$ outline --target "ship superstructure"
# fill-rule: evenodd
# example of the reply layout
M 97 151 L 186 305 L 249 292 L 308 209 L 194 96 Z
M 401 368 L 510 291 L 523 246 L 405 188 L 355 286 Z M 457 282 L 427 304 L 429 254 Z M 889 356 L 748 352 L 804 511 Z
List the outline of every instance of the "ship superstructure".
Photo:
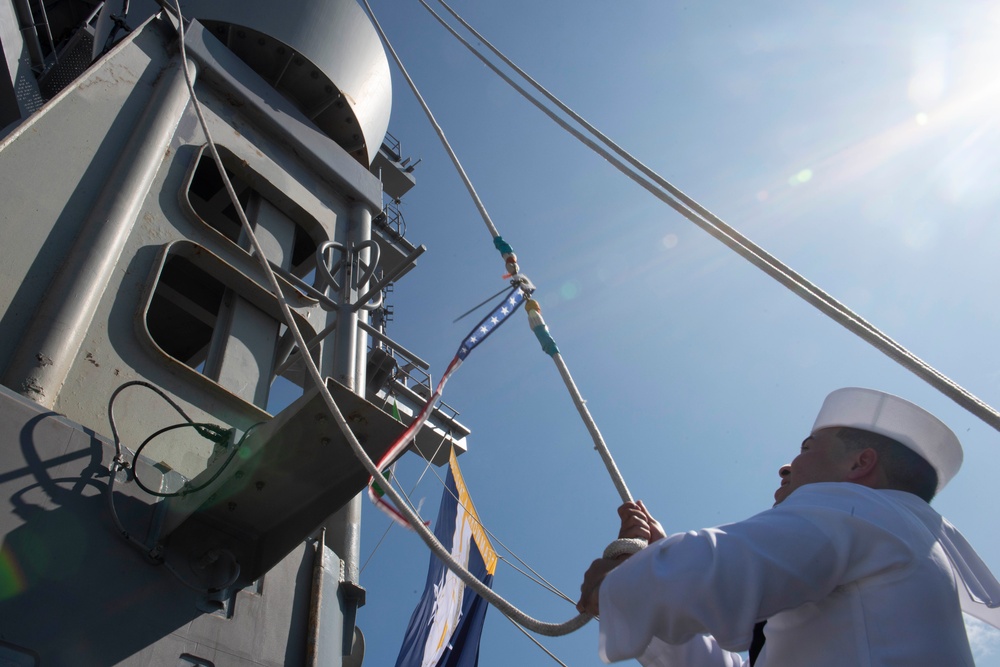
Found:
M 3 0 L 0 7 L 7 78 L 0 85 L 0 198 L 4 202 L 0 254 L 0 496 L 9 504 L 0 515 L 0 663 L 22 665 L 360 665 L 364 641 L 355 619 L 365 594 L 358 575 L 360 494 L 369 480 L 320 402 L 226 191 L 193 109 L 173 14 L 151 4 L 98 5 L 79 0 L 45 3 Z M 389 395 L 405 423 L 429 394 L 429 365 L 386 335 L 386 294 L 415 264 L 424 247 L 411 245 L 392 206 L 415 182 L 397 141 L 386 135 L 391 97 L 388 65 L 376 33 L 355 0 L 298 0 L 293 6 L 262 0 L 216 0 L 185 5 L 187 66 L 227 173 L 333 395 L 368 453 L 377 458 L 405 428 L 386 405 Z M 423 427 L 462 452 L 468 431 L 442 403 Z M 446 462 L 448 447 L 422 455 Z

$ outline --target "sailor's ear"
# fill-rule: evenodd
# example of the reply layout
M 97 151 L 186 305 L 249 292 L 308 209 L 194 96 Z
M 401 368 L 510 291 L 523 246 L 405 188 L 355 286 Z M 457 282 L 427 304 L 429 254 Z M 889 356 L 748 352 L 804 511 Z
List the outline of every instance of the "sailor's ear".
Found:
M 872 448 L 864 448 L 852 452 L 852 457 L 851 466 L 848 474 L 849 480 L 857 480 L 869 476 L 877 469 L 879 461 L 878 452 Z

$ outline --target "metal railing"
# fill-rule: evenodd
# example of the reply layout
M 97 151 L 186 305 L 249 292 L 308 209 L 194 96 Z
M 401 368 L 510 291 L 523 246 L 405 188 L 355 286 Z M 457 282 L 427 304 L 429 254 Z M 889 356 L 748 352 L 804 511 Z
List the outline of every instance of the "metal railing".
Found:
M 382 228 L 394 234 L 400 238 L 405 238 L 406 230 L 406 225 L 402 213 L 394 201 L 385 202 L 382 212 L 374 218 L 373 222 Z

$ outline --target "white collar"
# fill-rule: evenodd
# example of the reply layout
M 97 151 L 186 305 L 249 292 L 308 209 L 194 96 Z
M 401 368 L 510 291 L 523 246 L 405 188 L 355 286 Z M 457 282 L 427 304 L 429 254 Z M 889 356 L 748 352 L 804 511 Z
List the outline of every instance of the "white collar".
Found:
M 938 539 L 948 556 L 954 570 L 963 583 L 958 589 L 962 610 L 966 613 L 995 627 L 1000 629 L 1000 583 L 966 539 L 956 527 L 930 507 L 926 502 L 914 495 L 905 492 L 885 490 L 915 514 Z

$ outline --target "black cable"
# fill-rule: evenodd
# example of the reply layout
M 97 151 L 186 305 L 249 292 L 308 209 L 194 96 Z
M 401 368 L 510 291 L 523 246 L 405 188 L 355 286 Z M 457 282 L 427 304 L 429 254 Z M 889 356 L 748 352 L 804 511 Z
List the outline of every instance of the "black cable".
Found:
M 141 380 L 134 380 L 125 383 L 120 386 L 114 391 L 109 399 L 108 410 L 108 415 L 116 452 L 116 460 L 121 458 L 121 443 L 114 415 L 114 406 L 118 396 L 123 390 L 132 386 L 142 386 L 152 391 L 157 394 L 162 398 L 191 425 L 195 423 L 180 406 L 170 396 L 154 385 L 148 382 Z
M 166 493 L 155 491 L 146 487 L 135 473 L 135 462 L 144 448 L 157 437 L 167 432 L 181 428 L 194 428 L 200 432 L 204 429 L 217 429 L 217 425 L 191 422 L 171 425 L 160 429 L 149 436 L 141 443 L 134 453 L 132 462 L 133 478 L 138 487 L 150 495 L 162 498 L 185 496 L 202 490 L 212 484 L 228 466 L 246 439 L 252 431 L 264 422 L 259 422 L 251 426 L 234 445 L 227 458 L 209 480 L 193 488 L 187 484 L 179 491 Z M 217 433 L 227 438 L 233 429 Z M 217 444 L 221 444 L 221 439 L 207 437 Z
M 115 450 L 115 455 L 109 467 L 109 480 L 105 490 L 111 517 L 120 535 L 135 548 L 141 551 L 154 562 L 162 562 L 162 558 L 155 556 L 151 550 L 142 542 L 132 536 L 120 520 L 114 501 L 113 491 L 117 478 L 118 471 L 123 470 L 128 471 L 132 466 L 123 458 L 121 441 L 118 431 L 114 411 L 115 402 L 122 391 L 133 386 L 141 386 L 151 390 L 162 398 L 182 416 L 189 423 L 194 423 L 183 409 L 164 392 L 154 385 L 143 380 L 134 380 L 123 384 L 114 391 L 109 399 L 108 414 Z
M 123 384 L 114 391 L 109 399 L 108 414 L 115 450 L 115 455 L 109 467 L 109 480 L 105 490 L 112 519 L 121 536 L 134 547 L 141 551 L 153 562 L 163 563 L 162 555 L 158 553 L 155 546 L 151 548 L 131 535 L 121 522 L 114 501 L 113 491 L 119 470 L 131 471 L 132 478 L 141 489 L 155 497 L 169 497 L 197 492 L 214 482 L 229 464 L 237 451 L 250 433 L 263 422 L 252 425 L 234 446 L 228 458 L 214 475 L 206 483 L 194 488 L 187 488 L 172 494 L 164 494 L 155 492 L 143 485 L 135 474 L 135 461 L 144 447 L 159 435 L 177 428 L 188 427 L 195 428 L 201 436 L 218 444 L 227 439 L 232 431 L 215 424 L 194 422 L 177 402 L 155 385 L 142 380 L 133 380 Z M 165 401 L 184 419 L 186 423 L 171 425 L 152 434 L 135 451 L 131 463 L 122 457 L 122 446 L 114 412 L 115 403 L 120 393 L 131 386 L 141 386 L 153 391 Z

